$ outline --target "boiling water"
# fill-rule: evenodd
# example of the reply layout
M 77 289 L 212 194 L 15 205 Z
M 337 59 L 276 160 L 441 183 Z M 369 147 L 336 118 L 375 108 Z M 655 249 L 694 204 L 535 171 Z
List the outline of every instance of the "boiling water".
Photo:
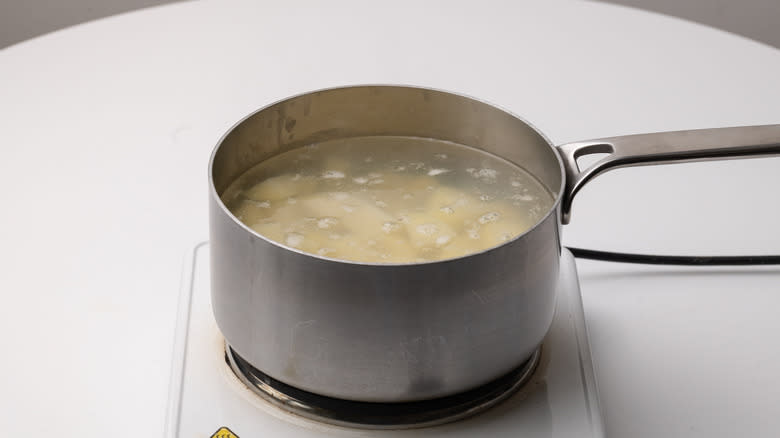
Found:
M 283 245 L 329 258 L 374 263 L 398 263 L 421 262 L 458 257 L 490 248 L 517 236 L 536 224 L 552 206 L 553 198 L 543 186 L 524 170 L 498 157 L 464 146 L 436 140 L 407 137 L 361 137 L 319 143 L 286 152 L 258 164 L 239 177 L 225 190 L 222 199 L 229 210 L 242 222 L 260 234 Z

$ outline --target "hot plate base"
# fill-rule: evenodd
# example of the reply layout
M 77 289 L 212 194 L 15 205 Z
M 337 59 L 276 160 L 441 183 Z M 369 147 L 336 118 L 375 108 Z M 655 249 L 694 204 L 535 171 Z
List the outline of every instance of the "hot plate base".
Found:
M 211 310 L 208 243 L 201 243 L 191 251 L 185 264 L 180 298 L 165 438 L 209 437 L 230 431 L 237 437 L 270 436 L 293 438 L 377 436 L 390 438 L 447 436 L 452 438 L 485 436 L 498 437 L 603 437 L 603 427 L 574 258 L 564 249 L 562 256 L 555 316 L 550 330 L 544 341 L 539 365 L 527 383 L 510 397 L 481 414 L 451 423 L 425 428 L 401 430 L 371 430 L 332 425 L 304 418 L 277 407 L 256 394 L 235 375 L 225 360 L 225 341 L 218 329 Z

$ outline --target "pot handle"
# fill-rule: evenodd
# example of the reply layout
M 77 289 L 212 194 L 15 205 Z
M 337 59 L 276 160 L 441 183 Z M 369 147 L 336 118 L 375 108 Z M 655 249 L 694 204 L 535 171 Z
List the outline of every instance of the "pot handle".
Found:
M 780 155 L 780 125 L 749 126 L 678 131 L 620 136 L 565 144 L 557 147 L 565 168 L 566 186 L 562 201 L 562 223 L 569 223 L 572 200 L 585 183 L 597 175 L 613 168 L 666 163 L 700 161 Z M 582 171 L 577 164 L 577 159 L 585 155 L 609 153 Z

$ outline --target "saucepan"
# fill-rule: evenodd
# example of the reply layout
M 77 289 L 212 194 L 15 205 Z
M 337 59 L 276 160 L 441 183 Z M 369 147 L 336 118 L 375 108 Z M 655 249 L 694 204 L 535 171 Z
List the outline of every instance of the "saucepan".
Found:
M 271 378 L 310 393 L 349 401 L 394 403 L 430 400 L 464 392 L 504 376 L 525 362 L 540 345 L 552 322 L 561 253 L 561 226 L 569 221 L 572 199 L 587 181 L 606 170 L 625 166 L 780 154 L 780 125 L 721 128 L 633 135 L 586 141 L 555 146 L 526 120 L 495 106 L 463 95 L 431 89 L 405 86 L 356 86 L 315 91 L 286 99 L 252 113 L 230 129 L 217 145 L 209 163 L 212 306 L 217 323 L 229 346 L 248 363 Z M 452 259 L 422 263 L 386 264 L 340 261 L 306 253 L 268 239 L 241 223 L 226 207 L 219 197 L 230 183 L 254 165 L 289 150 L 317 142 L 361 136 L 409 136 L 444 140 L 493 153 L 529 171 L 555 198 L 554 205 L 531 229 L 511 240 L 487 250 Z M 577 158 L 591 153 L 609 154 L 581 170 Z

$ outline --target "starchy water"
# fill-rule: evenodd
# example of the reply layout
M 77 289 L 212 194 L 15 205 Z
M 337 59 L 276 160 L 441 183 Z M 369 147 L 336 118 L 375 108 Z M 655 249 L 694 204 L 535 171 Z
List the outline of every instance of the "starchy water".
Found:
M 223 202 L 238 219 L 261 235 L 285 246 L 328 258 L 371 263 L 406 263 L 431 261 L 458 257 L 490 248 L 517 237 L 538 222 L 553 205 L 553 196 L 526 171 L 505 160 L 479 150 L 448 142 L 421 138 L 384 136 L 343 139 L 314 144 L 280 154 L 256 165 L 234 181 L 222 195 Z

